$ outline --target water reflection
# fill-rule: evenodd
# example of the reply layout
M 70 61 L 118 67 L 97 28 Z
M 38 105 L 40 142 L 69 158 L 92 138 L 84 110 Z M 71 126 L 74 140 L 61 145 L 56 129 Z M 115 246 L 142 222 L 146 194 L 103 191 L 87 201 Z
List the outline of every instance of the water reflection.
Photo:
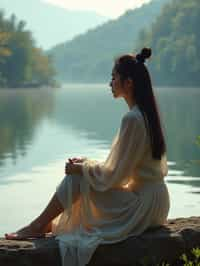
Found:
M 123 101 L 113 99 L 109 87 L 105 85 L 86 85 L 74 86 L 70 85 L 54 91 L 50 90 L 15 90 L 0 91 L 0 189 L 1 197 L 6 201 L 0 201 L 0 213 L 11 212 L 12 216 L 8 221 L 7 216 L 2 215 L 0 222 L 0 233 L 16 230 L 33 219 L 46 204 L 63 176 L 64 172 L 64 160 L 70 156 L 87 156 L 95 159 L 102 160 L 107 156 L 113 138 L 119 127 L 121 118 L 128 109 Z M 195 143 L 196 138 L 200 133 L 200 122 L 199 109 L 200 89 L 168 88 L 158 88 L 156 90 L 165 126 L 168 148 L 168 156 L 169 174 L 166 180 L 169 186 L 171 202 L 170 218 L 181 216 L 189 216 L 199 213 L 200 173 L 200 149 Z M 25 210 L 19 215 L 18 209 Z M 22 196 L 26 200 L 21 200 Z
M 0 93 L 0 155 L 0 166 L 2 166 L 7 158 L 11 158 L 14 164 L 16 161 L 17 157 L 25 157 L 27 150 L 31 145 L 35 131 L 39 125 L 41 120 L 48 116 L 52 113 L 53 109 L 53 92 L 40 90 L 5 90 L 1 90 Z
M 56 102 L 55 111 L 53 117 L 55 123 L 62 127 L 68 127 L 69 125 L 79 132 L 84 132 L 93 138 L 97 140 L 105 141 L 107 144 L 111 141 L 119 126 L 122 115 L 128 110 L 125 104 L 121 101 L 115 101 L 112 97 L 110 90 L 107 85 L 85 85 L 85 86 L 72 89 L 68 87 L 66 87 L 58 92 L 56 95 Z
M 66 152 L 69 154 L 75 153 L 87 155 L 87 151 L 92 156 L 97 155 L 109 149 L 111 142 L 119 127 L 121 118 L 128 109 L 126 105 L 123 101 L 113 99 L 109 85 L 73 85 L 66 86 L 62 89 L 52 90 L 16 90 L 0 91 L 0 169 L 10 157 L 13 163 L 19 166 L 21 162 L 20 171 L 24 168 L 22 161 L 15 161 L 20 157 L 30 165 L 34 160 L 42 164 L 47 163 L 50 159 L 53 161 L 59 156 L 64 157 Z M 195 142 L 196 138 L 200 133 L 200 123 L 199 108 L 200 90 L 196 88 L 158 88 L 155 91 L 158 98 L 162 116 L 164 121 L 168 148 L 168 159 L 172 162 L 169 167 L 172 175 L 200 176 L 200 165 L 197 161 L 200 157 L 200 149 Z M 9 172 L 10 163 L 4 170 Z M 37 152 L 33 153 L 36 146 Z
M 200 157 L 200 149 L 196 144 L 196 139 L 200 132 L 200 117 L 199 113 L 200 109 L 199 105 L 200 93 L 199 88 L 157 88 L 155 90 L 165 127 L 165 132 L 167 140 L 168 152 L 168 159 L 175 162 L 175 164 L 169 167 L 173 170 L 184 169 L 184 175 L 189 175 L 200 176 L 200 164 L 196 162 Z M 57 102 L 54 116 L 55 122 L 64 128 L 68 123 L 78 130 L 93 134 L 92 137 L 110 143 L 119 126 L 121 118 L 124 112 L 128 111 L 126 106 L 122 101 L 114 100 L 113 99 L 109 92 L 108 86 L 102 86 L 102 85 L 92 90 L 80 88 L 76 89 L 76 93 L 70 89 L 68 92 L 68 97 L 64 96 L 67 95 L 66 90 L 61 91 L 57 96 Z
M 156 90 L 165 123 L 165 129 L 167 137 L 168 151 L 168 158 L 176 163 L 175 169 L 184 169 L 185 175 L 189 175 L 200 176 L 200 164 L 195 162 L 200 159 L 200 149 L 198 145 L 197 147 L 196 140 L 197 136 L 200 135 L 200 107 L 199 103 L 200 99 L 200 88 L 161 88 Z

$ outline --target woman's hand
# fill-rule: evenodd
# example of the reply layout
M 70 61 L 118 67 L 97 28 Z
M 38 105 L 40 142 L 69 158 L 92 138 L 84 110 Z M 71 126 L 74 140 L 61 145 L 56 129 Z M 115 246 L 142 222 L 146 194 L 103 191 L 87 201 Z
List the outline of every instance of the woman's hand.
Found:
M 65 174 L 72 175 L 82 175 L 82 163 L 75 163 L 70 159 L 69 158 L 69 163 L 68 161 L 65 165 Z
M 68 158 L 69 162 L 78 163 L 83 163 L 85 159 L 86 161 L 86 158 L 84 157 L 77 157 L 79 158 L 75 157 L 73 158 L 69 158 L 69 160 Z

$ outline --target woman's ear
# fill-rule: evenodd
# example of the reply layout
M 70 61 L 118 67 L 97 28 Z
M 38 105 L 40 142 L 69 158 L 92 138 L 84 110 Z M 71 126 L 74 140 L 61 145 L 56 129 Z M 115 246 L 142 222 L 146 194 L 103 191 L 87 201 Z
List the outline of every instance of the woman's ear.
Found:
M 129 77 L 126 81 L 126 86 L 128 89 L 132 89 L 134 87 L 133 80 L 130 78 Z
M 133 81 L 131 78 L 128 78 L 127 81 L 127 86 L 128 88 L 132 88 L 134 86 Z

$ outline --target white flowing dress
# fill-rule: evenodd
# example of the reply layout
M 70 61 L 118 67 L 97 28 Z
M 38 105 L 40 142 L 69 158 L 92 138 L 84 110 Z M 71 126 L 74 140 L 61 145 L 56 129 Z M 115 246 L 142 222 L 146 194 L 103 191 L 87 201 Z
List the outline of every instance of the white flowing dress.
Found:
M 58 240 L 63 266 L 82 266 L 88 264 L 94 252 L 99 245 L 119 242 L 131 236 L 137 236 L 144 232 L 147 228 L 154 227 L 165 224 L 168 214 L 170 206 L 170 202 L 168 190 L 164 178 L 167 174 L 167 163 L 166 156 L 163 156 L 161 160 L 156 160 L 152 158 L 150 138 L 146 129 L 144 119 L 138 106 L 136 104 L 130 111 L 125 114 L 122 120 L 120 129 L 114 139 L 107 159 L 103 162 L 85 159 L 83 163 L 83 176 L 69 175 L 65 176 L 57 188 L 56 192 L 59 199 L 64 208 L 64 212 L 55 219 L 53 223 L 53 232 Z

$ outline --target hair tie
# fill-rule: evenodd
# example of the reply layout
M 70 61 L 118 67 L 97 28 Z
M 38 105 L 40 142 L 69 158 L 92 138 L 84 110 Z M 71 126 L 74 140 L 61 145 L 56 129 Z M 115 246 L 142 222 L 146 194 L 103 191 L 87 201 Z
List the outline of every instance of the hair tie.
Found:
M 140 63 L 145 63 L 145 57 L 140 53 L 136 55 L 136 61 Z

